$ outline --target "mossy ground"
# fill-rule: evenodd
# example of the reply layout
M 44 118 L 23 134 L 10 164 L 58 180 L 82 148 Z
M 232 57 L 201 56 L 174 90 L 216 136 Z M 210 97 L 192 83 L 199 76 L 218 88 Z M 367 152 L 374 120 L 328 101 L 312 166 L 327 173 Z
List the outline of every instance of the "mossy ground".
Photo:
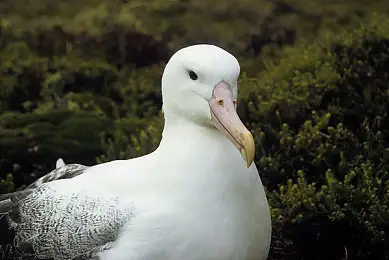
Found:
M 388 259 L 389 234 L 389 179 L 388 175 L 389 105 L 388 95 L 389 69 L 389 2 L 385 0 L 367 1 L 289 0 L 281 1 L 247 0 L 216 1 L 204 0 L 99 1 L 95 0 L 54 2 L 47 0 L 10 0 L 0 2 L 0 193 L 21 188 L 54 167 L 56 158 L 61 157 L 68 163 L 93 164 L 115 159 L 132 158 L 152 151 L 158 143 L 162 127 L 160 80 L 163 66 L 173 52 L 186 45 L 203 42 L 218 44 L 237 56 L 242 66 L 239 112 L 254 134 L 257 146 L 256 162 L 267 191 L 272 211 L 273 227 L 271 259 L 342 259 L 347 251 L 348 259 Z

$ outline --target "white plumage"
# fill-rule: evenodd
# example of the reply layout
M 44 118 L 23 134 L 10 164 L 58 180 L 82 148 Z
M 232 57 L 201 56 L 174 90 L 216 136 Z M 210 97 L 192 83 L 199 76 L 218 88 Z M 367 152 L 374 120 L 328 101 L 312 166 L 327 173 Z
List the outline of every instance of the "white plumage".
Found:
M 65 166 L 65 163 L 62 158 L 59 158 L 56 162 L 56 167 L 57 169 Z
M 145 156 L 128 160 L 119 160 L 88 167 L 80 165 L 66 164 L 60 159 L 55 170 L 22 192 L 0 196 L 0 210 L 7 213 L 9 222 L 16 231 L 15 248 L 20 257 L 31 254 L 38 259 L 72 260 L 79 259 L 126 260 L 233 260 L 266 259 L 270 247 L 271 229 L 269 209 L 264 190 L 255 165 L 251 164 L 254 151 L 251 137 L 237 117 L 234 106 L 237 94 L 237 79 L 239 75 L 239 64 L 231 54 L 213 45 L 194 45 L 178 51 L 170 60 L 165 69 L 162 80 L 163 107 L 165 122 L 161 143 L 155 151 Z

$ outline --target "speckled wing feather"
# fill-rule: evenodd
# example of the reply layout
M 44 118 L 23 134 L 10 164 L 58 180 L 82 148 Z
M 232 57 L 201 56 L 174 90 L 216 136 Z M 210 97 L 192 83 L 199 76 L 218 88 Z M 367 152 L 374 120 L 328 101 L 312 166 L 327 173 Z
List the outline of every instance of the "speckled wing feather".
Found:
M 0 195 L 0 260 L 25 259 L 80 260 L 95 259 L 98 253 L 111 248 L 121 228 L 130 218 L 133 212 L 132 207 L 128 202 L 122 201 L 116 197 L 107 198 L 102 196 L 82 194 L 76 192 L 57 192 L 54 186 L 49 184 L 58 180 L 72 178 L 82 173 L 90 167 L 77 164 L 66 165 L 62 162 L 57 163 L 57 168 L 30 185 L 24 190 L 8 194 Z
M 9 207 L 11 202 L 12 204 L 12 200 L 14 201 L 19 199 L 17 198 L 24 195 L 30 193 L 32 189 L 36 188 L 42 184 L 61 179 L 65 179 L 72 178 L 81 174 L 90 167 L 84 165 L 78 164 L 70 164 L 66 165 L 62 159 L 63 158 L 59 158 L 56 163 L 56 169 L 38 179 L 34 182 L 25 188 L 24 190 L 11 193 L 4 194 L 0 194 L 0 214 L 9 211 L 5 209 L 7 204 Z
M 66 165 L 60 157 L 57 161 L 56 165 L 56 169 L 55 169 L 49 173 L 40 178 L 26 188 L 35 188 L 44 183 L 45 183 L 56 180 L 63 179 L 72 178 L 81 174 L 87 169 L 90 167 L 84 165 L 78 164 L 70 164 Z

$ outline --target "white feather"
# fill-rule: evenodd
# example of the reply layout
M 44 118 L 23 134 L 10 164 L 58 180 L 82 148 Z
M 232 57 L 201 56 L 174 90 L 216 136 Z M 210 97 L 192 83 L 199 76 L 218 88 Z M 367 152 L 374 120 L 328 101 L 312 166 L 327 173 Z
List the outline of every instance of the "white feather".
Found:
M 62 158 L 59 158 L 56 162 L 56 169 L 58 169 L 65 166 L 65 164 Z

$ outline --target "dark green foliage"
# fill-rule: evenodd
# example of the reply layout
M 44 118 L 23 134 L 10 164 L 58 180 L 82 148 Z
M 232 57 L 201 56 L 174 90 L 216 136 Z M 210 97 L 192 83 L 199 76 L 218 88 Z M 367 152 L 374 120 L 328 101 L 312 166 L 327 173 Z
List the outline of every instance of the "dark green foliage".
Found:
M 2 20 L 0 28 L 0 114 L 0 168 L 1 192 L 27 184 L 53 168 L 57 159 L 61 157 L 68 163 L 77 162 L 89 165 L 96 163 L 96 158 L 103 154 L 113 136 L 117 136 L 123 129 L 122 117 L 135 119 L 126 121 L 125 125 L 135 133 L 149 124 L 145 118 L 159 115 L 161 101 L 159 84 L 161 71 L 160 61 L 166 60 L 167 49 L 164 44 L 160 43 L 149 36 L 119 26 L 107 28 L 102 35 L 72 34 L 65 31 L 59 26 L 32 31 L 26 30 L 18 30 Z M 15 187 L 7 184 L 13 180 L 6 176 L 12 172 Z
M 134 118 L 129 118 L 118 120 L 116 123 L 116 128 L 114 134 L 110 139 L 104 136 L 103 143 L 106 151 L 104 155 L 100 156 L 97 160 L 99 163 L 118 159 L 126 159 L 141 156 L 154 151 L 157 147 L 161 138 L 161 133 L 163 126 L 163 119 L 161 115 L 157 117 L 150 117 L 146 123 L 142 120 Z
M 67 163 L 93 164 L 118 159 L 126 159 L 152 152 L 159 143 L 162 127 L 160 82 L 163 66 L 171 53 L 185 45 L 201 42 L 216 43 L 238 56 L 242 68 L 239 113 L 254 134 L 257 145 L 256 162 L 267 190 L 273 218 L 273 235 L 271 259 L 342 259 L 347 251 L 348 259 L 389 259 L 389 208 L 388 144 L 389 136 L 389 22 L 386 17 L 389 12 L 388 0 L 367 1 L 287 0 L 283 1 L 239 0 L 218 3 L 207 0 L 166 1 L 158 0 L 99 1 L 93 0 L 61 2 L 13 0 L 0 2 L 0 193 L 13 191 L 26 185 L 53 168 L 59 156 Z M 373 11 L 382 14 L 373 17 Z
M 54 168 L 56 160 L 60 157 L 65 158 L 67 161 L 74 162 L 81 161 L 88 165 L 95 163 L 95 158 L 103 152 L 103 147 L 100 143 L 102 132 L 113 132 L 113 121 L 106 118 L 99 117 L 91 113 L 83 112 L 61 111 L 52 111 L 54 112 L 24 114 L 14 113 L 5 113 L 0 116 L 0 145 L 1 163 L 0 167 L 1 173 L 6 173 L 13 172 L 13 179 L 16 185 L 28 184 L 34 180 L 37 176 Z M 0 178 L 7 178 L 3 174 Z
M 388 90 L 389 74 L 389 20 L 376 16 L 368 27 L 340 35 L 328 35 L 310 44 L 303 44 L 285 52 L 285 57 L 279 65 L 272 66 L 256 79 L 244 79 L 242 84 L 246 83 L 243 93 L 246 99 L 242 103 L 247 107 L 249 121 L 257 136 L 258 162 L 262 170 L 261 174 L 268 190 L 274 224 L 273 255 L 274 259 L 283 259 L 287 255 L 293 259 L 340 259 L 347 249 L 349 259 L 386 259 L 389 255 L 387 244 L 389 240 L 388 204 L 389 196 L 388 154 L 389 122 Z

